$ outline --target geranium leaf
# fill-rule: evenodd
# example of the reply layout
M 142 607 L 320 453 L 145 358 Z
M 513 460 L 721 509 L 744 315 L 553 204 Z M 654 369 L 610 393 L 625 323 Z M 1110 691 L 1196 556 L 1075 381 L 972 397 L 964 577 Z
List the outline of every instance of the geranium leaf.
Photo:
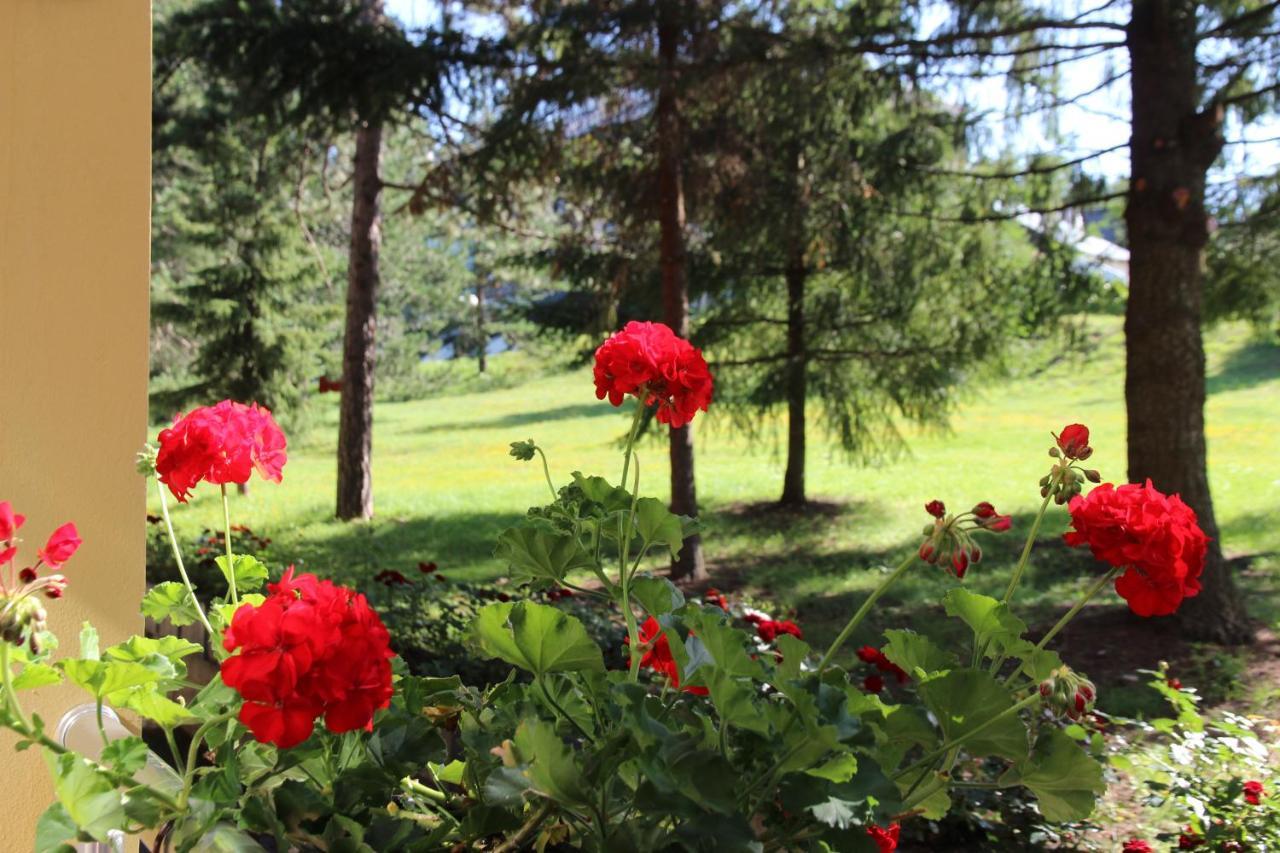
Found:
M 582 773 L 573 760 L 573 755 L 552 726 L 537 720 L 528 720 L 520 724 L 515 733 L 514 741 L 522 762 L 526 762 L 525 773 L 535 788 L 560 802 L 567 804 L 579 804 L 591 802 L 590 798 L 582 783 Z
M 110 697 L 113 704 L 130 710 L 165 727 L 174 727 L 194 722 L 198 720 L 187 707 L 162 695 L 152 686 L 143 686 L 114 694 Z
M 158 638 L 135 636 L 125 642 L 107 648 L 103 653 L 104 658 L 111 660 L 131 661 L 145 664 L 149 658 L 158 657 L 169 661 L 176 677 L 183 678 L 186 674 L 186 666 L 182 659 L 203 650 L 199 644 L 174 636 L 170 635 Z
M 954 588 L 944 596 L 944 603 L 947 614 L 961 619 L 972 629 L 976 643 L 981 647 L 986 647 L 988 658 L 1005 652 L 1010 646 L 1019 641 L 1026 630 L 1026 624 L 1011 612 L 1006 604 L 991 597 L 974 593 L 962 588 Z
M 41 663 L 29 663 L 22 666 L 21 671 L 12 679 L 12 685 L 15 690 L 32 689 L 60 683 L 63 679 L 60 673 L 55 667 Z
M 1016 714 L 1008 715 L 989 725 L 990 720 L 1013 707 L 1012 695 L 987 672 L 974 669 L 957 669 L 923 682 L 919 687 L 920 696 L 936 718 L 947 741 L 954 741 L 982 727 L 981 732 L 965 739 L 965 750 L 977 756 L 998 755 L 1012 759 L 1022 759 L 1029 749 L 1026 727 Z
M 111 780 L 87 760 L 73 753 L 57 755 L 46 753 L 46 758 L 53 776 L 56 794 L 71 821 L 80 829 L 99 841 L 107 841 L 109 830 L 122 828 L 127 820 L 121 794 Z
M 888 642 L 882 651 L 890 661 L 917 678 L 922 678 L 952 669 L 958 665 L 958 659 L 952 654 L 939 649 L 930 639 L 913 631 L 901 629 L 892 629 L 884 632 Z
M 522 582 L 545 580 L 562 584 L 568 573 L 577 570 L 589 570 L 594 568 L 594 562 L 577 539 L 572 536 L 539 527 L 518 526 L 506 529 L 498 538 L 494 554 L 498 558 L 507 562 L 514 580 Z
M 632 503 L 632 496 L 624 487 L 611 485 L 603 477 L 595 476 L 586 476 L 576 470 L 572 475 L 575 483 L 587 500 L 600 505 L 603 509 L 603 515 L 610 515 L 616 512 L 624 512 L 629 511 Z
M 646 545 L 665 544 L 674 557 L 678 558 L 684 538 L 683 526 L 680 517 L 670 512 L 664 503 L 654 498 L 647 497 L 639 499 L 636 503 L 635 525 L 637 531 Z
M 70 659 L 62 661 L 60 665 L 69 680 L 86 690 L 98 698 L 104 698 L 111 694 L 144 684 L 153 684 L 163 677 L 154 670 L 139 663 L 123 661 L 105 661 Z
M 168 619 L 176 628 L 192 624 L 198 621 L 198 612 L 188 590 L 183 584 L 171 581 L 158 584 L 148 590 L 141 603 L 141 611 L 143 615 L 158 622 Z
M 101 761 L 122 773 L 131 775 L 142 768 L 146 764 L 148 749 L 147 744 L 140 737 L 132 736 L 111 741 L 102 750 Z
M 472 624 L 472 635 L 480 650 L 489 657 L 495 657 L 539 675 L 551 672 L 589 670 L 604 671 L 603 656 L 579 620 L 554 607 L 533 602 L 505 603 L 490 604 L 481 609 Z
M 234 559 L 235 588 L 239 594 L 250 592 L 262 588 L 268 577 L 268 571 L 266 566 L 251 555 L 232 555 Z M 226 555 L 215 557 L 215 562 L 230 586 L 232 572 L 228 565 L 228 559 Z
M 685 605 L 685 598 L 682 591 L 666 578 L 660 577 L 641 576 L 632 579 L 630 586 L 630 595 L 650 614 L 656 617 L 671 613 Z
M 69 842 L 75 839 L 77 832 L 76 824 L 61 802 L 54 802 L 41 815 L 36 825 L 34 849 L 35 853 L 74 853 L 75 849 Z
M 1051 729 L 1040 737 L 1032 754 L 1011 768 L 1001 779 L 1002 784 L 1022 783 L 1036 795 L 1041 813 L 1047 820 L 1056 822 L 1079 821 L 1088 818 L 1094 808 L 1096 796 L 1104 792 L 1106 787 L 1101 765 L 1060 729 Z

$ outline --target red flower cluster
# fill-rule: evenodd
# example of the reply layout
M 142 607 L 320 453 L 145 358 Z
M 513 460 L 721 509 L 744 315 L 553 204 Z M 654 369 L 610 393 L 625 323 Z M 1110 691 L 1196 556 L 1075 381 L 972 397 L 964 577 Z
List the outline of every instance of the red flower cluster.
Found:
M 800 628 L 794 621 L 786 620 L 772 620 L 766 615 L 756 611 L 749 611 L 743 616 L 743 620 L 754 626 L 760 639 L 767 643 L 775 641 L 779 635 L 787 634 L 803 640 L 803 634 Z
M 236 612 L 223 640 L 226 650 L 240 652 L 223 662 L 221 669 L 224 682 L 239 692 L 244 700 L 239 719 L 259 741 L 289 749 L 311 736 L 316 719 L 322 716 L 328 729 L 336 733 L 371 728 L 374 711 L 388 706 L 392 695 L 389 634 L 363 595 L 306 573 L 295 577 L 290 566 L 279 583 L 269 585 L 270 596 L 260 605 L 243 604 Z
M 413 584 L 404 574 L 396 570 L 388 569 L 381 571 L 374 575 L 373 580 L 389 587 L 407 585 Z
M 671 686 L 696 695 L 705 696 L 710 692 L 706 687 L 687 685 L 681 688 L 678 666 L 672 655 L 669 642 L 657 619 L 651 616 L 644 622 L 639 631 L 639 640 L 644 651 L 641 658 L 640 666 L 664 675 L 668 678 Z M 629 644 L 629 637 L 624 640 Z
M 573 590 L 566 588 L 555 588 L 547 591 L 546 596 L 548 601 L 553 602 L 574 597 Z
M 1252 780 L 1244 783 L 1243 789 L 1245 801 L 1251 805 L 1260 805 L 1262 797 L 1266 796 L 1265 788 L 1261 782 Z
M 74 523 L 66 523 L 57 528 L 37 552 L 37 562 L 18 571 L 18 581 L 25 586 L 20 590 L 7 590 L 0 578 L 0 596 L 12 592 L 15 597 L 22 597 L 41 590 L 47 598 L 56 599 L 61 597 L 67 585 L 65 577 L 56 573 L 40 578 L 38 570 L 42 565 L 56 571 L 76 553 L 82 542 Z M 10 501 L 0 501 L 0 567 L 11 564 L 17 553 L 16 534 L 26 521 L 26 517 L 13 511 Z
M 879 853 L 892 853 L 897 849 L 900 831 L 900 825 L 895 823 L 890 825 L 887 829 L 874 825 L 867 828 L 867 833 L 876 845 Z
M 902 669 L 887 658 L 882 651 L 866 644 L 857 651 L 858 658 L 868 664 L 875 666 L 879 672 L 891 674 L 895 677 L 898 683 L 902 684 L 909 680 L 909 675 Z M 878 693 L 884 688 L 884 679 L 879 675 L 873 674 L 864 679 L 864 689 L 872 693 Z
M 1092 454 L 1092 449 L 1088 444 L 1090 435 L 1088 427 L 1081 424 L 1072 424 L 1063 428 L 1060 434 L 1055 435 L 1058 448 L 1066 458 L 1081 461 L 1088 459 Z
M 928 514 L 938 519 L 944 518 L 946 511 L 945 505 L 941 500 L 935 499 L 925 504 L 925 509 Z
M 699 410 L 706 411 L 712 398 L 713 380 L 700 350 L 678 336 L 667 326 L 657 323 L 632 321 L 597 348 L 595 356 L 594 378 L 598 400 L 607 397 L 612 405 L 619 406 L 626 395 L 633 394 L 647 406 L 657 405 L 657 420 L 662 423 L 680 427 L 690 422 Z
M 282 478 L 282 469 L 286 462 L 286 438 L 269 411 L 254 404 L 248 405 L 226 400 L 211 407 L 202 407 L 176 418 L 173 426 L 160 432 L 158 438 L 159 450 L 156 462 L 157 475 L 179 501 L 185 502 L 193 488 L 202 480 L 213 484 L 246 483 L 255 469 L 265 479 L 279 483 Z
M 1153 853 L 1153 850 L 1148 842 L 1142 839 L 1133 838 L 1123 844 L 1122 853 Z
M 723 611 L 728 612 L 730 607 L 726 596 L 716 588 L 712 587 L 707 590 L 704 596 L 704 601 L 708 604 L 719 607 Z
M 1193 597 L 1200 592 L 1199 577 L 1203 569 L 1208 539 L 1199 526 L 1194 511 L 1177 496 L 1167 496 L 1156 490 L 1149 480 L 1143 485 L 1127 484 L 1116 487 L 1109 483 L 1100 485 L 1085 496 L 1075 496 L 1068 504 L 1074 529 L 1063 536 L 1070 546 L 1088 545 L 1095 557 L 1117 568 L 1127 569 L 1115 582 L 1116 592 L 1127 600 L 1132 611 L 1141 616 L 1174 614 L 1184 597 Z
M 1195 831 L 1194 827 L 1188 825 L 1179 836 L 1178 843 L 1178 849 L 1184 850 L 1195 849 L 1199 847 L 1205 843 L 1205 839 Z

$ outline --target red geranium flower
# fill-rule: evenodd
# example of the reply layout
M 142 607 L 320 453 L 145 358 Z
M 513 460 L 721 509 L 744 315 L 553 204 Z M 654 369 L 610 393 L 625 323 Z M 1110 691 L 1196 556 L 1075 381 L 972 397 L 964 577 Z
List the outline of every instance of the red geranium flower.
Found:
M 1192 826 L 1187 826 L 1184 832 L 1179 835 L 1178 848 L 1183 850 L 1194 849 L 1202 845 L 1205 839 L 1196 832 Z
M 925 504 L 925 509 L 928 514 L 936 518 L 940 519 L 944 517 L 946 513 L 945 505 L 941 500 L 935 499 Z
M 1122 849 L 1122 853 L 1154 853 L 1148 842 L 1142 839 L 1135 838 L 1125 842 Z
M 295 576 L 291 566 L 278 584 L 270 584 L 268 598 L 260 605 L 246 604 L 237 609 L 224 638 L 225 649 L 240 652 L 222 662 L 222 679 L 244 699 L 239 718 L 258 740 L 287 749 L 308 739 L 318 718 L 323 716 L 327 729 L 336 733 L 371 727 L 375 710 L 388 707 L 392 694 L 389 634 L 363 595 L 308 574 Z
M 884 681 L 882 677 L 878 675 L 873 674 L 865 677 L 863 683 L 864 691 L 871 693 L 880 693 L 884 687 Z
M 1062 432 L 1055 436 L 1058 447 L 1066 458 L 1083 461 L 1091 456 L 1092 448 L 1088 446 L 1089 438 L 1089 429 L 1081 424 L 1072 424 L 1063 428 Z
M 900 684 L 909 680 L 909 675 L 901 668 L 888 659 L 884 653 L 872 646 L 866 645 L 858 650 L 857 655 L 861 660 L 876 667 L 880 672 L 892 674 Z M 872 692 L 879 692 L 879 688 Z
M 202 480 L 213 484 L 246 483 L 255 470 L 265 479 L 279 483 L 282 478 L 282 469 L 287 460 L 285 436 L 267 409 L 226 400 L 211 407 L 201 407 L 177 418 L 172 426 L 158 434 L 159 449 L 156 463 L 157 475 L 179 501 L 186 501 L 191 490 Z
M 46 543 L 38 552 L 38 558 L 51 568 L 56 569 L 69 560 L 78 549 L 82 542 L 74 523 L 66 523 L 55 530 Z
M 873 825 L 867 828 L 867 833 L 872 839 L 876 845 L 879 853 L 893 853 L 897 848 L 900 831 L 900 824 L 894 823 L 886 829 Z
M 1251 805 L 1260 805 L 1261 800 L 1266 794 L 1264 786 L 1260 781 L 1246 781 L 1243 787 L 1244 797 L 1247 803 Z
M 1177 496 L 1167 496 L 1156 490 L 1148 479 L 1145 485 L 1128 484 L 1115 487 L 1109 483 L 1098 486 L 1086 496 L 1074 496 L 1069 505 L 1074 529 L 1063 537 L 1070 546 L 1088 545 L 1095 557 L 1125 571 L 1115 582 L 1116 592 L 1127 600 L 1132 611 L 1141 616 L 1168 615 L 1176 611 L 1183 598 L 1195 596 L 1200 590 L 1199 577 L 1203 569 L 1208 539 L 1199 526 L 1194 511 Z
M 691 685 L 681 686 L 678 667 L 672 655 L 669 642 L 657 619 L 651 616 L 644 622 L 639 631 L 639 638 L 641 645 L 645 650 L 641 657 L 640 666 L 664 675 L 668 678 L 671 686 L 696 695 L 705 696 L 710 692 L 706 687 Z M 629 643 L 629 637 L 624 640 Z
M 677 428 L 689 423 L 699 410 L 706 411 L 712 398 L 713 380 L 700 350 L 678 336 L 667 326 L 657 323 L 632 321 L 602 344 L 595 353 L 594 379 L 598 399 L 608 398 L 612 405 L 619 406 L 627 394 L 635 395 L 646 406 L 657 405 L 657 421 Z
M 16 531 L 25 523 L 25 516 L 14 512 L 9 501 L 1 501 L 0 506 L 0 541 L 6 542 L 12 540 Z
M 756 625 L 758 636 L 766 642 L 772 642 L 779 636 L 783 634 L 789 634 L 799 639 L 804 638 L 801 629 L 795 622 L 787 620 L 776 620 L 762 619 Z

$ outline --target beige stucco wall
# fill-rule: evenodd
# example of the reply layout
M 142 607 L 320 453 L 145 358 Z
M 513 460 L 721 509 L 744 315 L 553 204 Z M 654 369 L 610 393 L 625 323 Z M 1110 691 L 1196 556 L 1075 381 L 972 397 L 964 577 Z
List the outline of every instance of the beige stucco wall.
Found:
M 33 552 L 56 525 L 75 520 L 85 543 L 66 569 L 71 585 L 64 600 L 50 603 L 51 620 L 65 647 L 75 648 L 79 623 L 92 620 L 108 642 L 141 629 L 137 608 L 144 582 L 143 532 L 144 481 L 133 472 L 133 456 L 146 437 L 150 171 L 150 6 L 148 0 L 0 0 L 0 497 L 28 516 L 24 554 Z M 38 754 L 14 754 L 11 739 L 0 734 L 0 771 L 5 803 L 0 832 L 0 852 L 30 850 L 34 819 L 51 802 L 52 790 Z M 53 724 L 78 695 L 58 688 L 39 691 L 26 704 Z

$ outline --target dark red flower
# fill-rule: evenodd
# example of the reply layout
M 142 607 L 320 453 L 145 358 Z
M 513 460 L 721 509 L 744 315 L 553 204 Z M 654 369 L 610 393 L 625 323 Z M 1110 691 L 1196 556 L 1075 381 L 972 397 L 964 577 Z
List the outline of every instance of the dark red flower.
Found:
M 634 395 L 646 406 L 657 406 L 657 421 L 677 428 L 692 420 L 698 410 L 706 411 L 713 394 L 713 378 L 700 351 L 663 324 L 633 321 L 605 341 L 596 351 L 594 373 L 597 398 L 607 398 L 613 406 L 619 406 L 626 395 Z
M 787 620 L 776 620 L 762 619 L 756 626 L 758 636 L 766 642 L 773 642 L 779 635 L 788 634 L 800 639 L 804 638 L 802 632 L 797 623 Z
M 1012 528 L 1012 518 L 1008 515 L 997 515 L 984 524 L 985 529 L 995 532 L 1005 532 Z
M 81 539 L 74 523 L 66 523 L 55 530 L 50 536 L 46 543 L 38 552 L 38 558 L 52 569 L 58 569 L 73 556 L 82 543 Z
M 878 675 L 873 674 L 865 677 L 863 682 L 863 686 L 866 691 L 870 693 L 880 693 L 884 687 L 884 682 L 882 677 Z
M 883 652 L 871 646 L 867 645 L 860 648 L 857 652 L 857 656 L 863 661 L 876 667 L 880 672 L 892 674 L 900 684 L 909 680 L 908 674 L 901 668 L 888 659 Z M 878 687 L 875 692 L 880 692 Z
M 34 582 L 38 576 L 37 571 L 31 567 L 27 567 L 20 570 L 19 575 L 19 579 L 23 584 Z
M 644 651 L 641 657 L 640 666 L 666 676 L 672 687 L 680 689 L 695 695 L 706 696 L 709 692 L 706 687 L 691 685 L 681 686 L 678 666 L 672 655 L 669 642 L 657 619 L 650 616 L 639 629 L 639 640 Z
M 1154 853 L 1148 842 L 1144 840 L 1134 838 L 1124 843 L 1122 849 L 1122 853 Z
M 963 579 L 969 565 L 969 557 L 966 551 L 961 548 L 953 552 L 951 559 L 952 568 L 956 578 Z
M 991 503 L 984 501 L 976 504 L 972 511 L 975 517 L 982 519 L 989 518 L 998 514 Z
M 867 833 L 872 839 L 876 845 L 879 853 L 892 853 L 897 849 L 900 831 L 900 825 L 894 822 L 887 829 L 874 825 L 867 828 Z
M 940 519 L 944 517 L 946 513 L 945 505 L 941 500 L 935 499 L 925 505 L 926 512 L 932 516 Z
M 1072 424 L 1063 428 L 1060 434 L 1055 436 L 1059 449 L 1066 458 L 1083 461 L 1091 456 L 1092 448 L 1088 446 L 1089 438 L 1089 430 L 1086 426 L 1079 424 Z
M 1251 780 L 1244 783 L 1243 789 L 1245 801 L 1251 805 L 1260 805 L 1261 800 L 1266 794 L 1265 789 L 1262 783 L 1258 781 Z
M 158 434 L 159 449 L 156 464 L 157 475 L 179 501 L 186 501 L 192 489 L 202 480 L 213 484 L 246 483 L 255 470 L 265 479 L 279 483 L 282 478 L 282 469 L 287 461 L 285 437 L 269 411 L 255 404 L 247 405 L 225 400 L 211 407 L 201 407 L 177 418 L 172 426 Z
M 869 645 L 864 645 L 856 653 L 860 660 L 870 664 L 874 664 L 883 657 L 882 653 L 877 649 Z
M 727 598 L 717 588 L 709 588 L 706 592 L 704 599 L 707 603 L 718 607 L 727 613 L 730 610 Z
M 374 580 L 388 586 L 401 585 L 410 585 L 413 583 L 402 573 L 395 570 L 382 570 L 374 576 Z
M 420 572 L 427 574 L 435 572 L 438 568 L 436 563 L 432 561 L 433 562 L 419 562 L 418 567 Z
M 1179 678 L 1169 678 L 1167 681 L 1168 686 L 1176 690 L 1181 690 L 1183 686 Z
M 1194 849 L 1200 846 L 1204 843 L 1205 839 L 1196 832 L 1193 827 L 1187 826 L 1183 833 L 1179 834 L 1178 844 L 1178 848 L 1183 850 Z
M 224 638 L 225 649 L 240 652 L 221 663 L 222 680 L 244 699 L 239 718 L 258 740 L 288 749 L 309 738 L 316 719 L 322 716 L 328 729 L 337 733 L 371 727 L 375 710 L 388 707 L 392 694 L 389 634 L 363 595 L 308 574 L 295 576 L 291 566 L 278 583 L 270 584 L 268 598 L 260 605 L 246 604 L 237 609 Z
M 1117 487 L 1103 483 L 1085 496 L 1074 496 L 1069 505 L 1073 528 L 1063 538 L 1071 546 L 1088 545 L 1096 558 L 1127 571 L 1115 580 L 1116 592 L 1127 600 L 1132 611 L 1141 616 L 1168 615 L 1176 611 L 1183 598 L 1195 596 L 1201 589 L 1198 579 L 1203 569 L 1208 540 L 1198 524 L 1194 511 L 1177 496 L 1167 496 L 1155 489 L 1149 480 L 1144 485 L 1128 484 Z
M 10 501 L 1 501 L 0 506 L 0 542 L 6 542 L 12 540 L 16 531 L 25 523 L 25 516 L 14 513 Z

